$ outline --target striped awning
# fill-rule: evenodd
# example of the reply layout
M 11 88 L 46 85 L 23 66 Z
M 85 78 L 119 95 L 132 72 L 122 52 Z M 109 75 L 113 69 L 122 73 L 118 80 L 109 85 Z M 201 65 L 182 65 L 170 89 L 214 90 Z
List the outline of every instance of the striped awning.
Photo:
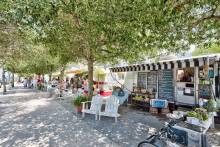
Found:
M 168 69 L 179 68 L 194 67 L 198 66 L 196 67 L 202 66 L 207 63 L 207 62 L 209 58 L 209 63 L 212 64 L 217 61 L 219 62 L 220 60 L 220 56 L 204 56 L 206 57 L 202 57 L 186 58 L 178 60 L 162 61 L 156 63 L 152 63 L 144 64 L 133 65 L 118 67 L 113 67 L 109 69 L 113 72 L 121 72 L 138 71 L 146 71 L 155 70 Z

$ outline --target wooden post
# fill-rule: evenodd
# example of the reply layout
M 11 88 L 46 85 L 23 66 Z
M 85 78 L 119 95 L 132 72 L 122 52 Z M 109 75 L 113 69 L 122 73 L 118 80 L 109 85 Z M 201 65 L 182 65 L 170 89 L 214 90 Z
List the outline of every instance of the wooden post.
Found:
M 194 84 L 195 94 L 195 104 L 199 104 L 199 88 L 198 90 L 199 86 L 199 68 L 197 65 L 194 69 L 194 82 L 195 86 Z
M 174 69 L 172 69 L 173 71 L 173 80 L 174 92 L 173 97 L 174 95 L 174 102 L 176 102 L 177 92 L 176 80 L 177 74 L 175 66 L 174 65 Z

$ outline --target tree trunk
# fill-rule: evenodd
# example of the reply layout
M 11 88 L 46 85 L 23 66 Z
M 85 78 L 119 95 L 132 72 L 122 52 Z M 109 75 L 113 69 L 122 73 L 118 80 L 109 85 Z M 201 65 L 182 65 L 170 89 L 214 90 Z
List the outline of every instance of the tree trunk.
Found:
M 50 82 L 52 79 L 52 66 L 50 66 L 49 79 Z
M 6 80 L 5 73 L 5 69 L 3 67 L 2 72 L 2 80 L 3 90 L 3 94 L 6 94 L 6 90 L 7 92 L 6 87 Z
M 14 73 L 12 73 L 12 82 L 11 85 L 13 89 L 14 87 Z
M 11 81 L 11 72 L 8 72 L 8 79 L 6 79 L 7 82 L 5 83 L 9 82 L 10 85 Z
M 43 75 L 42 73 L 42 78 L 44 84 L 45 78 L 44 73 Z
M 50 73 L 49 76 L 49 81 L 53 80 L 52 79 L 52 73 Z
M 60 80 L 61 82 L 64 78 L 64 74 L 65 68 L 64 64 L 61 68 L 60 75 Z
M 90 99 L 93 95 L 93 69 L 94 63 L 92 59 L 89 59 L 88 62 L 88 79 L 89 86 L 88 89 L 89 87 L 88 91 L 89 97 Z

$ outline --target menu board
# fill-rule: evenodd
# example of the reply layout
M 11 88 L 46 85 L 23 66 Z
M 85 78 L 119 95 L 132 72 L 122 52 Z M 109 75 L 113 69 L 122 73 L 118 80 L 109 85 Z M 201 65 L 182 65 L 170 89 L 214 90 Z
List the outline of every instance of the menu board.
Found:
M 156 93 L 157 89 L 157 71 L 150 71 L 147 75 L 147 89 L 151 89 L 155 91 Z
M 198 94 L 199 92 L 199 98 L 205 98 L 206 99 L 211 98 L 211 89 L 209 84 L 199 84 L 198 90 L 199 88 Z
M 160 99 L 165 99 L 171 101 L 173 100 L 174 96 L 174 91 L 173 78 L 173 74 L 172 70 L 161 70 L 159 71 L 158 72 L 159 91 L 158 96 Z

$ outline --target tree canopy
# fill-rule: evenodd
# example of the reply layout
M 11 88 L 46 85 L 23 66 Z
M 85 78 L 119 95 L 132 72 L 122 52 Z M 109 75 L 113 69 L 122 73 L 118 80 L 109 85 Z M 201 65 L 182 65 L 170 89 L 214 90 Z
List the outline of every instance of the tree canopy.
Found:
M 211 47 L 207 48 L 198 48 L 194 50 L 192 54 L 193 54 L 193 56 L 203 55 L 214 54 L 219 54 L 220 52 L 220 46 L 216 45 L 212 45 Z
M 1 7 L 1 15 L 7 16 L 7 20 L 13 24 L 22 32 L 29 34 L 33 40 L 41 45 L 45 48 L 49 50 L 50 56 L 58 58 L 61 65 L 70 62 L 86 62 L 88 66 L 90 87 L 92 83 L 93 71 L 93 65 L 97 63 L 117 63 L 122 60 L 129 62 L 135 62 L 144 59 L 149 56 L 166 52 L 180 52 L 189 49 L 190 44 L 195 44 L 199 47 L 207 47 L 213 44 L 219 44 L 220 20 L 220 12 L 219 1 L 213 0 L 205 0 L 195 1 L 187 0 L 183 1 L 171 0 L 98 0 L 58 0 L 54 1 L 48 0 L 31 0 L 25 1 L 19 0 L 15 1 L 9 0 L 3 0 Z

